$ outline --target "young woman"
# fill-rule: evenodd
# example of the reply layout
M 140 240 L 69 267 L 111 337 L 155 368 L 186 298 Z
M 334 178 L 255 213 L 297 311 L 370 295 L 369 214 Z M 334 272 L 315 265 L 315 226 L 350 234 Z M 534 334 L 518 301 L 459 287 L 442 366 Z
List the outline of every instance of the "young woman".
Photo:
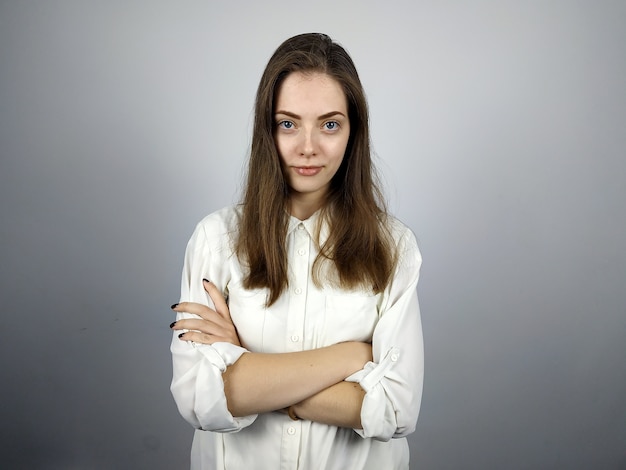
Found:
M 413 232 L 386 213 L 375 182 L 369 146 L 368 113 L 364 92 L 352 60 L 343 48 L 323 34 L 303 34 L 285 41 L 272 56 L 261 79 L 256 98 L 254 130 L 246 186 L 242 204 L 213 213 L 199 223 L 186 249 L 180 302 L 172 307 L 178 314 L 172 328 L 173 379 L 171 389 L 182 416 L 196 428 L 191 457 L 193 469 L 407 469 L 409 457 L 406 436 L 414 430 L 420 406 L 423 377 L 423 343 L 416 289 L 421 259 Z

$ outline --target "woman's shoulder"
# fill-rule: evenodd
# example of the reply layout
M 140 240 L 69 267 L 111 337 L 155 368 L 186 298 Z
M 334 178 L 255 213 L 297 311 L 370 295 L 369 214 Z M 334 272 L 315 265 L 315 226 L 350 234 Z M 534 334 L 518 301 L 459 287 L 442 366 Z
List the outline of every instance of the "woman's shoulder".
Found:
M 211 213 L 203 218 L 197 225 L 206 231 L 219 233 L 230 232 L 237 229 L 241 212 L 240 205 L 232 205 L 223 208 Z
M 397 218 L 391 215 L 387 215 L 385 225 L 392 240 L 395 247 L 397 257 L 401 260 L 401 264 L 406 264 L 411 262 L 416 266 L 421 265 L 422 256 L 418 244 L 417 238 L 411 228 Z
M 386 214 L 384 217 L 384 224 L 393 241 L 397 244 L 406 239 L 415 239 L 415 236 L 411 228 L 396 217 L 390 214 Z
M 212 246 L 217 247 L 217 245 L 231 245 L 232 241 L 237 233 L 241 209 L 239 205 L 231 205 L 209 214 L 198 222 L 195 229 L 193 238 L 198 238 Z

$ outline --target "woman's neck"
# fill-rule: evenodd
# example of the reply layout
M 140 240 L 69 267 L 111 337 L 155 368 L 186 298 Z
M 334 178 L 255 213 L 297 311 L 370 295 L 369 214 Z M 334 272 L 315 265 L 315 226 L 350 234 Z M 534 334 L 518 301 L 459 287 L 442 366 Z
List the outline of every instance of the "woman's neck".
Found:
M 306 200 L 306 198 L 296 198 L 292 197 L 290 201 L 289 210 L 290 214 L 300 220 L 305 220 L 311 217 L 315 212 L 321 208 L 322 203 L 319 199 L 311 200 Z

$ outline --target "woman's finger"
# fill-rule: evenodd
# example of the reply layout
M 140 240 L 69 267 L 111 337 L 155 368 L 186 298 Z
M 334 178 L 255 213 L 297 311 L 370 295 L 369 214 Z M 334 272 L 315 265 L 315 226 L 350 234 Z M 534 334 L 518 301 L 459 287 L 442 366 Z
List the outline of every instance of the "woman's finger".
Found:
M 172 310 L 179 313 L 183 312 L 193 314 L 198 316 L 206 320 L 212 320 L 216 316 L 220 316 L 216 311 L 205 305 L 199 303 L 191 302 L 181 302 L 172 306 Z
M 171 328 L 173 330 L 194 330 L 212 335 L 223 336 L 229 332 L 224 327 L 209 320 L 195 319 L 183 319 L 172 323 Z
M 234 328 L 230 319 L 231 318 L 226 319 L 221 315 L 211 308 L 195 302 L 180 302 L 182 303 L 172 305 L 172 309 L 176 312 L 183 312 L 190 313 L 199 317 L 199 319 L 208 321 L 222 328 L 222 331 L 229 332 Z M 180 326 L 186 323 L 180 323 L 191 319 L 187 318 L 182 318 L 172 324 L 176 323 L 180 327 L 172 329 L 193 329 L 185 326 Z
M 227 320 L 231 321 L 229 309 L 227 304 L 223 295 L 215 285 L 211 282 L 203 278 L 203 285 L 206 291 L 209 295 L 215 306 L 215 310 Z
M 227 342 L 241 347 L 240 341 L 234 329 L 224 329 L 214 325 L 207 325 L 210 323 L 203 320 L 193 320 L 196 322 L 202 322 L 206 324 L 195 324 L 183 323 L 182 319 L 169 326 L 174 330 L 185 330 L 177 336 L 184 341 L 192 341 L 205 344 L 212 344 L 216 342 Z M 188 322 L 192 320 L 186 320 L 183 322 Z
M 196 331 L 187 331 L 179 335 L 180 340 L 185 341 L 192 341 L 196 343 L 205 344 L 212 344 L 218 342 L 229 342 L 227 338 L 222 337 L 215 335 L 205 333 Z
M 195 319 L 183 318 L 172 323 L 169 327 L 175 330 L 191 330 L 180 334 L 179 338 L 183 340 L 197 342 L 205 344 L 212 344 L 215 342 L 228 342 L 238 346 L 241 345 L 236 329 L 232 321 L 228 307 L 223 295 L 214 284 L 203 278 L 203 286 L 213 302 L 215 310 L 205 305 L 193 302 L 183 302 L 175 304 L 170 308 L 177 312 L 185 312 L 195 315 L 200 318 Z

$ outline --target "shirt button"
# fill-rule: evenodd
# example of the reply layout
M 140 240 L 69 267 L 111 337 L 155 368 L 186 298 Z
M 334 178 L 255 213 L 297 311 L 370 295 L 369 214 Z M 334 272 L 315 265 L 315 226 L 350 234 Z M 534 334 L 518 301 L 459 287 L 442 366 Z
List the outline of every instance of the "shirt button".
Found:
M 306 250 L 304 249 L 299 249 L 298 252 L 299 255 L 304 256 L 306 254 Z
M 297 288 L 294 290 L 295 294 L 300 295 L 302 293 L 302 289 L 301 288 Z
M 297 335 L 292 335 L 291 337 L 291 341 L 294 342 L 298 342 L 299 340 L 299 336 Z
M 289 427 L 287 431 L 289 435 L 293 435 L 297 432 L 296 431 L 295 427 Z
M 304 226 L 301 222 L 298 226 L 299 231 L 300 230 L 304 230 Z
M 392 354 L 391 357 L 391 361 L 393 362 L 397 362 L 399 358 L 399 355 L 397 354 Z

